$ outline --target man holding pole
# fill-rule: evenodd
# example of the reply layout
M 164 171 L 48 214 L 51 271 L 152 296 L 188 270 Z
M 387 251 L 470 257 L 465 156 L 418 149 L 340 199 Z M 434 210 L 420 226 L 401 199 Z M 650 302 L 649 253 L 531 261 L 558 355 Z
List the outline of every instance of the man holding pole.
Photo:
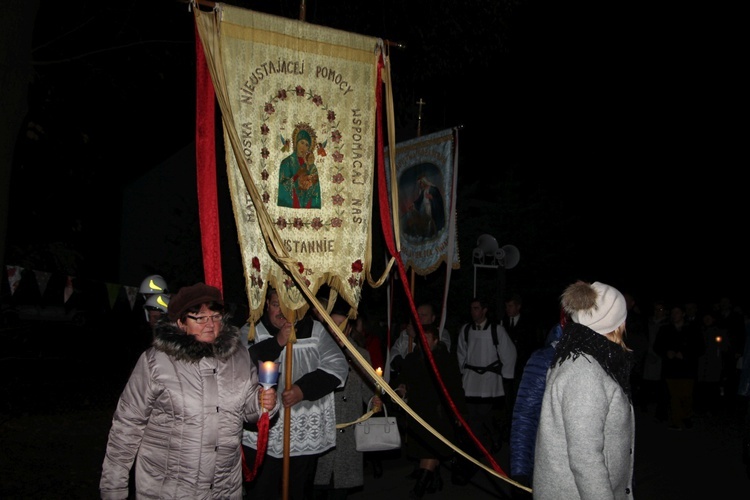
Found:
M 334 339 L 321 323 L 308 315 L 293 326 L 282 313 L 277 292 L 269 288 L 264 315 L 255 326 L 255 335 L 248 348 L 253 362 L 275 361 L 281 364 L 278 389 L 284 410 L 272 424 L 269 431 L 266 455 L 254 481 L 246 485 L 252 498 L 277 499 L 282 490 L 288 491 L 290 500 L 303 500 L 306 485 L 310 484 L 317 456 L 336 445 L 336 423 L 333 390 L 344 386 L 348 372 L 348 363 L 342 351 Z M 247 426 L 243 433 L 243 447 L 247 463 L 254 463 L 259 438 L 257 429 Z M 282 485 L 285 449 L 288 449 L 288 485 Z M 293 345 L 291 359 L 287 360 L 288 344 L 293 330 L 297 340 Z M 287 366 L 291 366 L 291 385 L 287 387 Z M 289 426 L 283 421 L 289 415 Z M 285 435 L 284 428 L 290 429 Z

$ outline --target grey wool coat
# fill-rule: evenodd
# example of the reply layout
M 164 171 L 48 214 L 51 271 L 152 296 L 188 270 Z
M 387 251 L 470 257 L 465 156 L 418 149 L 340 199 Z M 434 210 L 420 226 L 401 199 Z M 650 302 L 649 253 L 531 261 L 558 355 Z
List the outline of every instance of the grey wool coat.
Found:
M 314 482 L 316 486 L 331 486 L 336 489 L 357 487 L 364 485 L 363 466 L 364 468 L 363 453 L 356 450 L 354 425 L 336 430 L 336 446 L 323 453 L 318 460 Z M 349 362 L 349 374 L 343 388 L 337 389 L 334 393 L 334 402 L 337 425 L 352 422 L 361 417 L 364 412 L 366 404 L 374 394 L 374 386 L 371 382 L 369 377 L 359 366 L 358 362 L 350 356 L 346 356 Z M 369 352 L 361 347 L 355 346 L 368 363 L 370 362 Z
M 607 374 L 598 362 L 590 356 L 584 354 L 576 359 L 568 359 L 561 365 L 551 367 L 548 372 L 536 442 L 533 482 L 534 499 L 584 499 L 588 500 L 633 499 L 632 489 L 635 429 L 634 413 L 627 394 L 617 382 Z
M 135 465 L 136 498 L 183 499 L 242 499 L 241 452 L 240 445 L 244 421 L 256 422 L 260 415 L 259 388 L 257 370 L 251 361 L 247 349 L 242 348 L 237 328 L 225 325 L 213 344 L 204 343 L 183 332 L 172 323 L 164 322 L 156 325 L 154 345 L 141 355 L 118 402 L 109 434 L 100 483 L 101 499 L 128 499 L 129 470 Z M 271 416 L 278 412 L 278 400 Z

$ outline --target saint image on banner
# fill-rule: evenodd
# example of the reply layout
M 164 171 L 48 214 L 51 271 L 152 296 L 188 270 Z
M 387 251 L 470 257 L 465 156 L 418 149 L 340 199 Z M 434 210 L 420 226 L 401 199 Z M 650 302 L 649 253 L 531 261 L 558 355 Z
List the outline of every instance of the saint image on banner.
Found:
M 309 125 L 300 123 L 295 127 L 292 140 L 292 153 L 281 161 L 279 173 L 279 187 L 277 205 L 283 207 L 309 209 L 313 208 L 317 209 L 321 208 L 321 195 L 318 172 L 315 162 L 314 152 L 316 145 L 316 135 L 314 131 Z
M 406 234 L 423 238 L 434 238 L 445 226 L 446 217 L 443 196 L 436 184 L 431 181 L 429 175 L 424 172 L 428 165 L 419 165 L 415 168 L 424 173 L 416 175 L 416 180 L 413 189 L 413 196 L 405 198 L 412 200 L 403 215 L 402 226 Z M 433 172 L 439 172 L 436 166 L 431 165 Z

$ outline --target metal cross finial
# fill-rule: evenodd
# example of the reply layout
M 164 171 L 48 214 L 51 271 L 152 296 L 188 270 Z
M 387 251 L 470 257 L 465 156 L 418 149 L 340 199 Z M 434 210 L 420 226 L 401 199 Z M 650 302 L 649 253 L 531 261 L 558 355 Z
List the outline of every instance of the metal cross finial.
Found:
M 419 106 L 418 111 L 418 119 L 417 136 L 419 137 L 421 136 L 421 132 L 422 110 L 422 106 L 426 104 L 427 103 L 423 101 L 421 97 L 420 97 L 418 101 L 415 103 Z

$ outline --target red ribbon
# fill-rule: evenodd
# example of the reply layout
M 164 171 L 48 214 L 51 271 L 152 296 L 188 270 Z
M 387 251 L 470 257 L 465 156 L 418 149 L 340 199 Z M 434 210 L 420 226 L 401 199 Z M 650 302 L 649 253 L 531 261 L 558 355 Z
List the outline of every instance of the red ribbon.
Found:
M 258 428 L 257 451 L 255 460 L 252 471 L 247 464 L 244 455 L 244 449 L 243 452 L 242 461 L 243 477 L 245 482 L 251 482 L 255 477 L 258 470 L 262 463 L 265 456 L 268 441 L 269 423 L 270 418 L 268 412 L 264 411 L 259 419 L 257 423 Z

